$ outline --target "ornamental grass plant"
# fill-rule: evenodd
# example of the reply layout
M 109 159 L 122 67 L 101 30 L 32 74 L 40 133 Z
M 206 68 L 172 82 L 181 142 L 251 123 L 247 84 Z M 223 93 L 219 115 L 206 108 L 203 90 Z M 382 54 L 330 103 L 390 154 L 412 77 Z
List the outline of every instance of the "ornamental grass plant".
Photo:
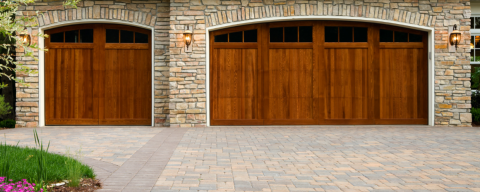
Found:
M 45 146 L 39 138 L 38 133 L 34 129 L 34 136 L 37 147 L 31 147 L 15 145 L 10 145 L 5 142 L 0 143 L 0 177 L 5 177 L 5 181 L 9 183 L 23 182 L 23 179 L 30 183 L 35 183 L 35 191 L 40 191 L 42 188 L 46 190 L 46 184 L 71 179 L 70 173 L 73 166 L 75 168 L 74 172 L 81 178 L 95 178 L 93 170 L 88 166 L 71 157 L 63 155 L 50 153 L 48 152 L 49 144 Z

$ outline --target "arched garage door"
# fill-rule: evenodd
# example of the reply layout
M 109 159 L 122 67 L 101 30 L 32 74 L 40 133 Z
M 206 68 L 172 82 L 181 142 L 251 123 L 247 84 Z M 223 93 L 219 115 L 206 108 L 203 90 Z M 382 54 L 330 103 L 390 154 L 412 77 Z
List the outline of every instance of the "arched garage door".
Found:
M 413 30 L 383 25 L 353 22 L 311 21 L 302 22 L 281 22 L 246 26 L 210 32 L 210 118 L 212 125 L 237 125 L 342 124 L 427 124 L 428 114 L 428 102 L 427 76 L 428 62 L 427 33 Z
M 151 125 L 151 34 L 149 30 L 119 25 L 97 24 L 89 24 L 64 27 L 45 31 L 50 37 L 45 40 L 45 45 L 48 50 L 45 54 L 45 97 L 46 125 Z

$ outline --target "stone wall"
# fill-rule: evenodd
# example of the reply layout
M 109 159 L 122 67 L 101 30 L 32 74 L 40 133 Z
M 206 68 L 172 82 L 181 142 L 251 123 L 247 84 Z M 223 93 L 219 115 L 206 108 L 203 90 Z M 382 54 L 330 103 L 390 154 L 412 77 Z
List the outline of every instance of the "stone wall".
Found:
M 91 18 L 120 19 L 132 22 L 138 20 L 135 15 L 142 15 L 142 24 L 155 26 L 155 125 L 177 127 L 201 127 L 206 125 L 206 27 L 247 20 L 253 20 L 267 17 L 316 16 L 320 18 L 325 15 L 372 18 L 388 20 L 435 28 L 435 107 L 435 125 L 471 126 L 470 101 L 470 51 L 469 47 L 470 37 L 470 2 L 466 0 L 433 0 L 427 1 L 405 0 L 366 0 L 358 1 L 350 0 L 316 1 L 296 0 L 192 0 L 146 1 L 119 0 L 113 1 L 85 1 L 80 4 L 82 18 L 78 17 L 78 10 L 75 18 L 62 6 L 60 1 L 45 0 L 30 6 L 22 7 L 20 14 L 33 14 L 33 10 L 55 10 L 39 20 L 39 24 L 47 25 L 44 20 L 55 20 L 55 14 L 63 20 Z M 31 83 L 30 87 L 17 86 L 17 118 L 22 126 L 35 126 L 38 119 L 38 79 L 35 74 L 21 77 Z M 448 50 L 448 27 L 458 24 L 463 34 L 461 43 L 455 53 Z M 185 52 L 182 32 L 187 26 L 192 26 L 194 31 L 192 52 Z M 37 61 L 21 60 L 33 68 L 37 67 Z M 116 10 L 117 18 L 113 16 Z

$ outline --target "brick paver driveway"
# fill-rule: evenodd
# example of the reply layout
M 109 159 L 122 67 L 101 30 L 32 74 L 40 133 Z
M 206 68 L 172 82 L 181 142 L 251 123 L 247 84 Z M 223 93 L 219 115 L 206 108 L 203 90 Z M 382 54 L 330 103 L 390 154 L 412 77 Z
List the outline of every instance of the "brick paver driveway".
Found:
M 355 127 L 227 127 L 178 129 L 138 128 L 103 128 L 114 133 L 115 141 L 132 133 L 154 135 L 140 147 L 129 151 L 134 153 L 124 163 L 115 165 L 91 154 L 96 154 L 93 145 L 87 162 L 100 172 L 105 186 L 101 191 L 334 191 L 480 191 L 480 128 L 457 128 L 397 126 L 361 126 Z M 0 134 L 6 133 L 10 141 L 28 134 L 16 130 L 0 131 Z M 125 143 L 110 142 L 108 148 L 115 148 Z M 73 137 L 74 142 L 81 142 L 82 137 Z M 41 128 L 44 133 L 55 128 Z M 90 140 L 95 140 L 95 135 L 89 135 Z M 59 139 L 70 136 L 65 133 Z M 102 150 L 106 146 L 97 146 Z M 95 132 L 94 128 L 88 130 Z

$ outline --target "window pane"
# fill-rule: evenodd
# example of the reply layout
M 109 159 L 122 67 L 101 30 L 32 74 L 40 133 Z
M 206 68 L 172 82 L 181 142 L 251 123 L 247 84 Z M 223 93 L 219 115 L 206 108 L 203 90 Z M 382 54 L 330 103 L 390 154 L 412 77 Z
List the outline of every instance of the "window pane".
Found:
M 475 27 L 474 25 L 475 29 L 479 29 L 480 27 L 480 18 L 479 17 L 475 17 L 474 21 L 475 19 L 475 25 L 474 23 Z
M 77 43 L 78 41 L 78 30 L 74 30 L 76 31 L 66 31 L 65 34 L 65 42 L 72 42 Z
M 59 42 L 63 43 L 64 38 L 64 34 L 62 31 L 61 33 L 57 33 L 53 34 L 50 35 L 50 42 Z
M 475 62 L 480 62 L 480 50 L 475 50 Z
M 475 18 L 473 17 L 469 18 L 471 19 L 471 29 L 474 29 Z
M 257 42 L 257 30 L 255 29 L 256 30 L 252 30 L 244 31 L 244 42 Z
M 340 29 L 340 42 L 353 42 L 353 28 L 351 27 L 339 27 Z
M 283 28 L 270 28 L 270 42 L 283 42 Z
M 298 42 L 298 28 L 296 27 L 285 27 L 285 42 Z
M 380 42 L 393 42 L 393 31 L 391 30 L 386 30 L 380 29 Z
M 93 29 L 82 29 L 84 30 L 80 30 L 80 42 L 85 43 L 93 43 Z
M 106 43 L 119 43 L 119 30 L 113 29 L 106 29 Z
M 222 34 L 224 35 L 219 35 L 215 36 L 215 42 L 228 42 L 228 34 Z
M 470 48 L 473 49 L 475 45 L 475 36 L 471 36 L 471 39 Z M 473 53 L 473 50 L 472 51 Z
M 148 43 L 148 35 L 146 34 L 135 32 L 135 43 Z
M 325 27 L 325 42 L 338 42 L 338 27 Z
M 242 31 L 238 32 L 230 33 L 229 35 L 229 42 L 242 42 Z
M 133 32 L 131 31 L 121 30 L 120 37 L 121 41 L 119 42 L 124 43 L 132 43 L 134 42 L 133 37 Z
M 403 32 L 395 31 L 395 42 L 408 42 L 408 33 Z
M 471 57 L 471 61 L 474 61 L 474 50 L 472 49 L 470 53 Z
M 409 34 L 409 42 L 422 42 L 422 35 L 413 34 Z
M 313 42 L 312 33 L 312 26 L 300 26 L 299 29 L 299 42 Z
M 480 48 L 480 36 L 475 36 L 475 41 L 474 39 L 475 43 L 475 48 Z
M 354 41 L 357 42 L 368 42 L 368 28 L 362 27 L 355 27 L 354 30 Z

